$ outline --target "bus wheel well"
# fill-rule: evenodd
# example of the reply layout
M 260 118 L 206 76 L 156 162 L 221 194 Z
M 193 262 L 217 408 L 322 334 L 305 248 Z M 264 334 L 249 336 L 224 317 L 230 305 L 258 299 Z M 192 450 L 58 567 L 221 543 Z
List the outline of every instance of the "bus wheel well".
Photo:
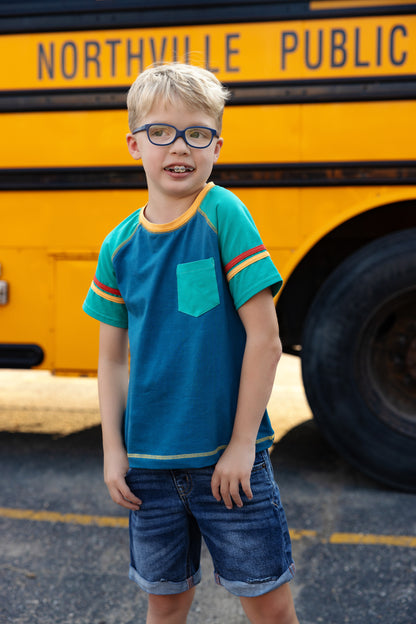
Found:
M 362 213 L 343 223 L 323 237 L 304 257 L 290 276 L 277 303 L 277 310 L 283 347 L 286 353 L 299 354 L 301 350 L 301 339 L 304 322 L 311 304 L 318 290 L 336 267 L 350 255 L 368 243 L 387 234 L 416 226 L 416 199 L 384 205 Z

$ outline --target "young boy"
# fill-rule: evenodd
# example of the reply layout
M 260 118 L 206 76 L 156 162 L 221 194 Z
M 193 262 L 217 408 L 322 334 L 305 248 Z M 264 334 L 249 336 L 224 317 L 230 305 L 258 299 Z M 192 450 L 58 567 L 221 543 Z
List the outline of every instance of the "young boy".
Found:
M 294 573 L 289 534 L 268 454 L 274 436 L 266 410 L 281 350 L 273 298 L 282 282 L 246 208 L 231 192 L 207 182 L 222 147 L 221 126 L 223 109 L 228 93 L 214 75 L 203 69 L 179 63 L 149 68 L 134 81 L 127 98 L 130 132 L 127 137 L 128 150 L 135 160 L 141 159 L 148 182 L 148 203 L 125 220 L 106 237 L 101 250 L 96 274 L 84 304 L 84 311 L 101 322 L 98 379 L 104 450 L 104 477 L 113 501 L 130 510 L 131 578 L 149 594 L 147 624 L 185 624 L 200 572 L 201 534 L 214 561 L 216 581 L 240 597 L 245 612 L 253 624 L 294 624 L 298 623 L 288 583 Z

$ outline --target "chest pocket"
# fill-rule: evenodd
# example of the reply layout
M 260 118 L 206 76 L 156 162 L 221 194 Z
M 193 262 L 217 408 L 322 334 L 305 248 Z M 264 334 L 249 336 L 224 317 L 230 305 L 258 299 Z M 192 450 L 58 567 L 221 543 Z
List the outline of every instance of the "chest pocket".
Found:
M 183 313 L 196 317 L 200 316 L 217 306 L 220 302 L 219 294 L 215 270 L 215 262 L 213 257 L 192 262 L 177 265 L 177 271 L 178 310 Z

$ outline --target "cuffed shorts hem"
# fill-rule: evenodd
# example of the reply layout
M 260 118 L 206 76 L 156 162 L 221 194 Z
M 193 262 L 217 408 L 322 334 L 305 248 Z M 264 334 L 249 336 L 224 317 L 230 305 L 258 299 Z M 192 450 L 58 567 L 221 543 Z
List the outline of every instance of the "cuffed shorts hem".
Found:
M 260 596 L 269 592 L 292 580 L 295 574 L 295 567 L 293 563 L 279 578 L 273 578 L 262 580 L 253 580 L 253 582 L 232 581 L 223 578 L 217 573 L 215 573 L 215 577 L 216 583 L 226 588 L 231 593 L 240 597 L 255 597 Z
M 158 581 L 148 581 L 139 575 L 137 571 L 130 565 L 129 574 L 129 578 L 133 581 L 144 591 L 150 594 L 161 595 L 170 595 L 182 593 L 200 583 L 201 579 L 201 571 L 199 568 L 196 573 L 187 579 L 177 582 L 168 581 L 162 579 Z

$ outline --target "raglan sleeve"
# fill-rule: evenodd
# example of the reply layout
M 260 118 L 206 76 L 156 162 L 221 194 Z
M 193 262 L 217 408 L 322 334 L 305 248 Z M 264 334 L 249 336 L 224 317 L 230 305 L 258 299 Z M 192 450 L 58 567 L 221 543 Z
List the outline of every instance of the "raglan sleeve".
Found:
M 245 205 L 232 193 L 228 192 L 228 199 L 225 205 L 218 206 L 217 210 L 219 246 L 225 273 L 236 309 L 240 307 L 256 294 L 269 286 L 274 297 L 279 291 L 283 282 L 281 277 L 270 256 L 268 251 L 263 243 L 254 221 Z
M 117 327 L 124 328 L 128 327 L 127 309 L 119 289 L 112 259 L 112 248 L 108 236 L 104 241 L 100 251 L 95 275 L 93 279 L 82 307 L 84 311 L 90 316 L 99 321 Z

